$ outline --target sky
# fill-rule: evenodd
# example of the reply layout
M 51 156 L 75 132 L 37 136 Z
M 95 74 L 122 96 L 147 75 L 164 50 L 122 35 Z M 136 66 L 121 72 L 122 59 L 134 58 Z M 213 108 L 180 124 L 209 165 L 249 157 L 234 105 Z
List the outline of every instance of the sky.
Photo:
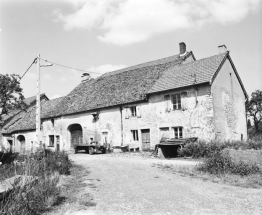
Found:
M 188 52 L 192 50 L 197 60 L 218 54 L 218 45 L 226 45 L 237 70 L 248 94 L 258 89 L 262 90 L 262 0 L 114 0 L 0 0 L 0 74 L 12 73 L 22 75 L 38 55 L 43 59 L 63 65 L 90 72 L 91 77 L 95 78 L 106 72 L 178 54 L 180 42 L 186 42 Z M 41 67 L 41 92 L 46 94 L 51 99 L 66 95 L 76 87 L 81 81 L 82 71 L 54 65 L 50 67 Z M 22 80 L 21 84 L 25 97 L 36 95 L 36 64 L 33 64 Z M 41 60 L 41 65 L 48 64 Z

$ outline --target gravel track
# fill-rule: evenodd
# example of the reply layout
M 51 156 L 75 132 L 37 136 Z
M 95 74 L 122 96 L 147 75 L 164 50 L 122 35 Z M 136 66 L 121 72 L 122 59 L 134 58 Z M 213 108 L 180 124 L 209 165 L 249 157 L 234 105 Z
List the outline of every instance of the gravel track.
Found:
M 138 156 L 110 154 L 102 155 L 73 154 L 69 157 L 77 164 L 87 168 L 90 173 L 85 179 L 86 184 L 93 182 L 93 187 L 85 188 L 87 192 L 91 193 L 97 206 L 91 208 L 93 210 L 75 212 L 70 214 L 99 214 L 118 215 L 122 214 L 131 215 L 150 214 L 154 215 L 171 214 L 231 214 L 262 214 L 262 189 L 244 188 L 215 183 L 210 181 L 204 181 L 201 179 L 188 176 L 184 177 L 179 174 L 173 174 L 155 167 L 157 163 L 180 165 L 194 165 L 198 162 L 183 160 L 164 160 L 148 158 L 143 158 Z

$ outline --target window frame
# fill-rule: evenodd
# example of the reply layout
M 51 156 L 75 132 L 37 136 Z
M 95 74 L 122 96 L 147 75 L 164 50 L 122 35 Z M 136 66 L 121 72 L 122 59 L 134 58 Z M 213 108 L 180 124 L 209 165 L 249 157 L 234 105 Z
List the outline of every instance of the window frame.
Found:
M 55 145 L 55 135 L 49 135 L 49 143 L 48 147 L 54 147 Z
M 172 127 L 173 131 L 173 135 L 174 139 L 180 139 L 184 138 L 184 131 L 182 130 L 184 130 L 182 126 L 177 126 L 179 127 Z
M 181 94 L 182 93 L 178 93 L 176 94 L 172 94 L 171 97 L 172 106 L 172 110 L 180 110 L 182 109 Z
M 132 106 L 129 108 L 130 110 L 131 117 L 137 117 L 137 107 L 136 106 Z
M 134 142 L 138 142 L 139 141 L 139 137 L 138 130 L 131 130 L 132 135 L 132 139 Z

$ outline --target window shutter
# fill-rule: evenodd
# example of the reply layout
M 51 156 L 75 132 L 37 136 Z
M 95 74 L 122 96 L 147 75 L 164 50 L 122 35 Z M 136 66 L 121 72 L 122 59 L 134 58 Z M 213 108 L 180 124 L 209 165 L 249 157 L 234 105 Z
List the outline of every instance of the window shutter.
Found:
M 183 110 L 184 108 L 184 110 L 188 108 L 187 105 L 187 92 L 182 92 L 181 95 L 181 104 Z
M 128 119 L 129 117 L 129 108 L 125 108 L 126 110 L 125 119 Z
M 165 111 L 168 112 L 170 111 L 170 95 L 166 95 L 164 96 L 165 106 Z
M 137 111 L 137 117 L 140 118 L 141 118 L 141 105 L 139 105 L 136 107 Z

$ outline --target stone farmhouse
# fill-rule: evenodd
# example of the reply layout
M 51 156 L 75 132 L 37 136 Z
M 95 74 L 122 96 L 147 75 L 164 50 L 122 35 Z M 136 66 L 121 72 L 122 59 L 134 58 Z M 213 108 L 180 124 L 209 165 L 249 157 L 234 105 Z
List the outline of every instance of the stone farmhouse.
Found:
M 3 122 L 4 122 L 2 126 L 0 126 L 0 149 L 1 151 L 3 141 L 2 138 L 3 138 L 2 131 L 1 131 L 3 126 L 5 129 L 8 123 L 9 127 L 11 125 L 22 117 L 28 110 L 36 105 L 36 96 L 32 96 L 24 99 L 22 104 L 21 107 L 11 111 L 7 114 L 3 116 L 2 117 Z M 6 138 L 6 140 L 8 148 L 11 147 L 11 148 L 14 147 L 13 143 L 14 143 L 13 139 L 9 137 L 10 138 Z M 41 94 L 40 97 L 40 101 L 48 101 L 49 99 L 45 94 Z M 25 141 L 21 135 L 22 139 L 22 143 Z M 21 144 L 24 146 L 26 144 Z M 5 131 L 5 130 L 6 129 L 2 130 Z M 25 147 L 21 147 L 23 148 Z
M 52 100 L 42 101 L 41 128 L 41 143 L 53 149 L 70 150 L 74 144 L 87 144 L 94 140 L 114 146 L 128 145 L 132 147 L 139 147 L 141 151 L 151 149 L 159 142 L 162 137 L 169 138 L 176 138 L 197 137 L 204 140 L 220 139 L 225 140 L 245 140 L 247 136 L 247 129 L 245 107 L 245 102 L 247 98 L 247 94 L 229 53 L 225 45 L 219 46 L 219 54 L 198 60 L 191 51 L 186 51 L 186 43 L 179 43 L 180 54 L 107 73 L 95 79 L 91 79 L 89 74 L 83 74 L 81 83 L 66 96 Z M 11 141 L 18 151 L 24 143 L 26 150 L 33 150 L 36 145 L 35 107 L 33 105 L 27 111 L 17 115 L 2 129 L 4 147 L 10 147 Z

